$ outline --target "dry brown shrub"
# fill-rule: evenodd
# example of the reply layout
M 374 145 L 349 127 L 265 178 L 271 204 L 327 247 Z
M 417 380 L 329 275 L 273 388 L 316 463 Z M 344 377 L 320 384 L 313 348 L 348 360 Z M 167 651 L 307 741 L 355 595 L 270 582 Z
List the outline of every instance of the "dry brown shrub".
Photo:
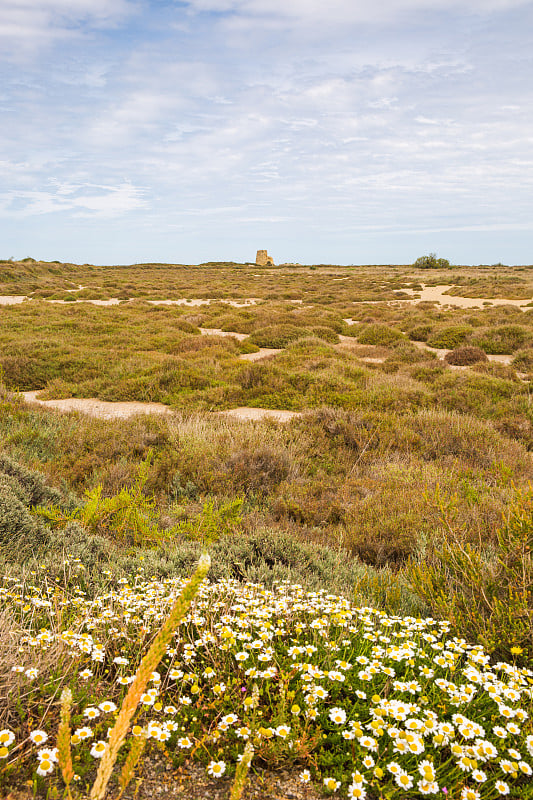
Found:
M 449 365 L 466 366 L 480 362 L 487 362 L 488 360 L 486 353 L 481 348 L 473 346 L 464 346 L 456 348 L 445 355 L 445 360 Z

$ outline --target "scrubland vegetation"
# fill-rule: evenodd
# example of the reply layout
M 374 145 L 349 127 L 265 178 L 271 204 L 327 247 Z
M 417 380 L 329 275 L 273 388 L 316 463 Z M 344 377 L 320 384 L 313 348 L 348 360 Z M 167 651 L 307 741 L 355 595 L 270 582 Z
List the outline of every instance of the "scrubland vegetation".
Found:
M 27 261 L 0 263 L 0 294 L 31 296 L 21 304 L 0 307 L 0 558 L 4 580 L 0 593 L 0 794 L 29 786 L 29 796 L 98 795 L 109 759 L 108 730 L 125 724 L 118 713 L 130 685 L 137 691 L 130 732 L 108 787 L 115 798 L 157 753 L 175 771 L 196 761 L 236 799 L 250 770 L 283 769 L 301 778 L 302 798 L 312 782 L 324 794 L 374 799 L 446 796 L 453 800 L 533 797 L 533 671 L 533 493 L 531 488 L 533 312 L 510 305 L 463 308 L 407 302 L 423 285 L 450 286 L 449 296 L 522 299 L 533 297 L 529 268 L 391 267 L 260 268 L 243 265 L 84 267 Z M 42 398 L 89 397 L 166 403 L 173 414 L 104 420 L 26 404 L 20 392 L 40 389 Z M 206 547 L 213 562 L 190 607 L 149 663 L 141 661 Z M 215 413 L 240 406 L 300 411 L 289 423 L 245 422 Z M 210 299 L 203 305 L 152 305 L 149 300 Z M 245 360 L 263 347 L 280 351 L 256 362 Z M 74 300 L 122 300 L 118 305 L 98 306 Z

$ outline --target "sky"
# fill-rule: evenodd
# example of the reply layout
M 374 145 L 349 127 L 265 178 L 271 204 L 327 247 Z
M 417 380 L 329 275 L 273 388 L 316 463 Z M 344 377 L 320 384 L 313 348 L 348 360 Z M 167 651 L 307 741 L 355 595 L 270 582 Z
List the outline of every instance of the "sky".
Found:
M 267 249 L 276 262 L 357 264 L 408 263 L 431 251 L 455 264 L 533 264 L 533 0 L 0 0 L 0 256 L 101 264 L 125 264 L 149 261 L 194 264 L 210 260 L 254 261 L 256 249 Z

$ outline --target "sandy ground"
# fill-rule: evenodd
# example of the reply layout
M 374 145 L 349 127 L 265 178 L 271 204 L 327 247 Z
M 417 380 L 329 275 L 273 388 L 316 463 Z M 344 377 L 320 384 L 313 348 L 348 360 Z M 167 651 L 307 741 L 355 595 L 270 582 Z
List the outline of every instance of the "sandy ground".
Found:
M 266 348 L 260 348 L 258 352 L 242 354 L 238 357 L 242 360 L 254 362 L 266 358 L 276 355 L 284 351 L 282 349 Z
M 231 300 L 224 298 L 198 299 L 186 299 L 182 298 L 175 300 L 168 299 L 166 300 L 149 300 L 148 302 L 155 305 L 176 305 L 195 306 L 208 305 L 212 303 L 222 302 L 234 307 L 244 307 L 254 305 L 259 302 L 261 302 L 261 298 L 249 298 L 241 300 Z
M 76 304 L 87 303 L 98 306 L 114 306 L 119 304 L 123 301 L 117 298 L 111 298 L 109 299 L 79 299 L 74 301 L 62 300 L 47 300 L 52 304 L 64 304 L 71 305 Z
M 283 349 L 267 348 L 261 348 L 256 352 L 238 355 L 241 360 L 252 361 L 257 361 L 283 352 Z M 222 329 L 217 329 L 199 328 L 201 335 L 211 335 L 225 337 L 233 337 L 240 341 L 248 338 L 248 334 L 221 330 Z
M 78 411 L 101 419 L 125 418 L 138 414 L 167 414 L 172 413 L 170 408 L 160 403 L 126 402 L 112 402 L 91 398 L 73 398 L 42 400 L 38 398 L 39 391 L 22 392 L 26 401 L 65 412 Z M 468 308 L 483 307 L 484 300 L 480 298 L 464 298 L 447 296 L 443 294 L 451 285 L 443 285 L 435 287 L 424 287 L 419 296 L 410 300 L 392 301 L 417 303 L 429 300 L 435 302 Z M 284 422 L 296 416 L 300 416 L 300 412 L 244 407 L 238 408 L 216 413 L 234 417 L 243 420 L 254 421 L 268 419 Z M 179 300 L 160 300 L 148 301 L 155 305 L 167 305 L 174 304 L 196 306 L 218 301 L 214 299 L 181 299 Z M 258 352 L 240 355 L 240 359 L 252 362 L 277 355 L 283 349 L 261 348 Z M 216 329 L 200 328 L 201 335 L 233 337 L 240 341 L 247 339 L 247 334 Z M 10 305 L 24 302 L 26 296 L 0 296 L 0 305 Z M 413 342 L 417 347 L 433 351 L 441 361 L 450 350 L 429 348 L 424 342 Z M 513 355 L 488 355 L 490 361 L 510 365 Z M 495 305 L 511 304 L 522 308 L 528 301 L 494 299 L 490 301 Z M 339 335 L 340 347 L 352 347 L 358 343 L 355 338 Z M 89 302 L 95 305 L 116 305 L 121 301 L 112 297 L 108 300 L 92 300 L 75 302 Z M 224 301 L 236 307 L 258 303 L 258 298 L 250 298 L 243 301 Z M 370 363 L 381 364 L 385 359 L 381 357 L 363 356 L 360 360 Z M 348 324 L 354 324 L 355 320 L 349 318 L 345 320 Z M 51 303 L 63 303 L 67 301 L 52 300 Z M 416 290 L 404 290 L 414 295 Z
M 238 339 L 236 340 L 242 341 L 247 338 L 248 338 L 248 334 L 239 333 L 237 332 L 225 331 L 221 329 L 211 328 L 199 328 L 201 335 L 210 335 L 224 337 L 232 337 Z
M 425 342 L 414 341 L 411 343 L 423 350 L 427 350 L 436 354 L 437 358 L 443 360 L 445 357 L 451 350 L 447 349 L 430 348 Z M 486 354 L 489 361 L 510 365 L 514 357 L 513 354 L 500 355 L 496 354 Z
M 171 413 L 171 408 L 159 403 L 146 403 L 134 401 L 128 402 L 113 402 L 105 401 L 94 398 L 73 398 L 42 400 L 37 397 L 40 391 L 21 392 L 26 402 L 33 402 L 45 407 L 52 408 L 65 412 L 78 411 L 101 419 L 126 418 L 138 414 L 166 414 Z
M 506 305 L 512 305 L 524 309 L 533 298 L 520 300 L 500 298 L 467 298 L 459 296 L 444 295 L 446 291 L 452 288 L 453 284 L 433 286 L 426 286 L 422 284 L 422 291 L 404 287 L 401 291 L 413 298 L 399 298 L 395 300 L 383 301 L 361 301 L 366 305 L 384 302 L 393 303 L 408 303 L 435 302 L 441 305 L 446 305 L 464 308 L 484 308 L 486 303 L 493 306 Z M 235 307 L 244 307 L 263 302 L 262 298 L 247 298 L 240 300 L 232 300 L 225 298 L 214 298 L 196 299 L 181 298 L 177 299 L 147 300 L 152 305 L 180 305 L 191 307 L 206 305 L 213 303 L 222 302 Z M 94 305 L 109 306 L 129 301 L 116 298 L 110 298 L 105 300 L 95 299 L 78 299 L 70 302 L 80 303 L 86 302 Z M 26 296 L 0 296 L 0 305 L 8 305 L 20 303 L 27 299 Z M 64 300 L 49 300 L 48 302 L 59 304 L 64 304 L 69 302 Z M 289 302 L 300 304 L 304 301 L 300 299 L 294 299 Z M 81 287 L 77 289 L 64 290 L 70 292 L 75 292 L 87 287 Z M 346 319 L 347 324 L 353 324 L 356 320 Z M 133 300 L 137 298 L 129 298 Z
M 231 416 L 244 420 L 257 421 L 259 420 L 270 419 L 281 422 L 286 422 L 294 417 L 301 416 L 301 412 L 297 412 L 293 411 L 243 407 L 220 412 L 216 412 L 218 415 Z
M 422 302 L 436 302 L 442 305 L 448 305 L 463 308 L 483 308 L 485 303 L 489 303 L 494 306 L 505 305 L 513 305 L 519 308 L 524 308 L 533 298 L 517 300 L 500 298 L 466 298 L 459 296 L 444 295 L 446 291 L 452 288 L 453 284 L 448 285 L 428 286 L 423 285 L 423 290 L 419 291 L 409 288 L 402 289 L 406 294 L 417 295 L 412 300 L 402 299 L 393 302 L 411 302 L 415 304 Z
M 159 403 L 127 402 L 113 402 L 105 401 L 94 398 L 73 398 L 42 400 L 37 397 L 40 391 L 28 391 L 20 393 L 27 402 L 36 403 L 43 407 L 52 408 L 64 412 L 76 411 L 95 417 L 103 419 L 126 418 L 138 414 L 169 414 L 173 412 L 169 407 Z M 243 420 L 253 421 L 269 419 L 281 422 L 287 421 L 296 416 L 300 416 L 300 412 L 281 410 L 242 407 L 215 413 L 219 415 L 227 415 Z

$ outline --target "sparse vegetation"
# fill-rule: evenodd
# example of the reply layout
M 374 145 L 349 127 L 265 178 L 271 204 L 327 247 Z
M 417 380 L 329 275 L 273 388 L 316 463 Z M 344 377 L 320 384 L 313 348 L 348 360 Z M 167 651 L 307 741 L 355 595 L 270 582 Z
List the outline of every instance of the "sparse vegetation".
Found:
M 35 798 L 86 794 L 131 679 L 207 543 L 213 566 L 175 640 L 164 653 L 135 714 L 131 758 L 119 757 L 111 781 L 125 782 L 154 752 L 178 769 L 196 759 L 215 775 L 232 776 L 248 744 L 232 793 L 262 764 L 310 777 L 326 792 L 339 781 L 338 794 L 377 800 L 422 799 L 432 782 L 452 800 L 462 800 L 467 787 L 492 800 L 508 786 L 510 798 L 532 798 L 529 765 L 533 758 L 531 565 L 533 412 L 530 403 L 533 315 L 512 305 L 462 309 L 412 301 L 408 290 L 428 285 L 427 265 L 406 268 L 280 267 L 258 275 L 255 266 L 213 263 L 196 267 L 149 264 L 115 269 L 29 260 L 0 263 L 1 293 L 32 295 L 20 305 L 1 306 L 0 451 L 0 635 L 5 643 L 0 658 L 0 794 L 30 785 Z M 73 397 L 164 402 L 174 414 L 105 420 L 28 405 L 18 390 L 39 390 L 44 398 Z M 484 299 L 483 289 L 532 296 L 529 274 L 500 266 L 446 273 L 447 261 L 430 285 L 454 284 L 450 292 Z M 286 423 L 244 422 L 212 413 L 241 405 L 303 412 Z M 256 361 L 242 360 L 262 347 L 279 348 L 279 354 Z M 73 300 L 122 298 L 118 305 L 98 306 Z M 149 300 L 188 300 L 205 304 L 153 305 Z M 391 760 L 407 778 L 399 785 Z M 395 716 L 398 703 L 410 707 L 403 717 Z

